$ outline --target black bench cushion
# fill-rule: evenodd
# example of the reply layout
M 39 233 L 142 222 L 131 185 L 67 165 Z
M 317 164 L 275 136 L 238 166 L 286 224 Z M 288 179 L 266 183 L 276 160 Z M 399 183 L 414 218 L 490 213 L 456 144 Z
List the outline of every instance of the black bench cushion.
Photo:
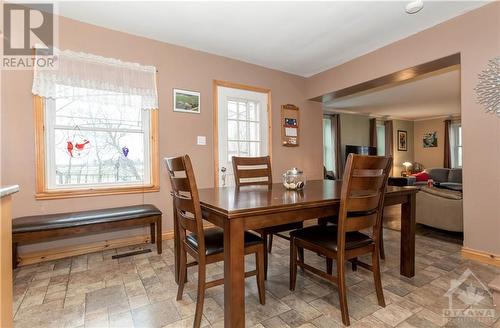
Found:
M 148 204 L 138 205 L 122 207 L 76 212 L 41 215 L 30 216 L 13 219 L 12 224 L 12 233 L 32 232 L 72 227 L 86 225 L 111 222 L 134 219 L 158 215 L 163 213 L 153 205 Z

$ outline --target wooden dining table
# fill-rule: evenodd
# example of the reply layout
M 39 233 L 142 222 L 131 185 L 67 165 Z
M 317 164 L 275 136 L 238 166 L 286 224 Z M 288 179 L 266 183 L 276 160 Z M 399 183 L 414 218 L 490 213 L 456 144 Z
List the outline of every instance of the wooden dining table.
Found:
M 200 189 L 199 194 L 203 217 L 207 221 L 224 229 L 224 319 L 225 327 L 237 328 L 245 326 L 244 253 L 244 247 L 243 238 L 245 230 L 255 230 L 266 227 L 307 220 L 332 216 L 338 214 L 342 181 L 324 180 L 313 180 L 307 182 L 306 186 L 301 191 L 286 190 L 280 182 L 269 186 L 224 187 Z M 401 204 L 401 229 L 400 274 L 407 277 L 415 276 L 415 200 L 418 189 L 414 187 L 405 187 L 387 186 L 384 206 Z M 175 228 L 175 273 L 177 282 L 179 275 L 179 239 Z M 177 221 L 174 213 L 174 224 L 177 228 Z

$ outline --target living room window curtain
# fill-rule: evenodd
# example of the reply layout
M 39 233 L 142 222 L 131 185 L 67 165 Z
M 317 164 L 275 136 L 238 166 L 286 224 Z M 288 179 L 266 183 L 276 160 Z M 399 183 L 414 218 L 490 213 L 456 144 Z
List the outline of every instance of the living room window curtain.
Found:
M 117 59 L 101 57 L 96 55 L 66 50 L 62 51 L 54 49 L 56 64 L 55 69 L 35 69 L 32 89 L 32 93 L 43 97 L 55 99 L 60 97 L 78 99 L 85 98 L 86 101 L 109 105 L 127 105 L 136 104 L 139 99 L 141 109 L 158 109 L 158 98 L 156 81 L 156 68 L 152 66 L 146 66 L 135 63 L 125 62 Z M 40 54 L 39 49 L 36 54 Z
M 389 120 L 384 122 L 385 128 L 385 156 L 388 157 L 393 157 L 393 124 L 392 120 Z M 391 169 L 391 175 L 392 173 L 392 167 Z M 393 162 L 393 166 L 394 168 L 394 164 Z
M 377 147 L 377 121 L 374 117 L 373 119 L 370 119 L 370 128 L 369 126 L 370 132 L 369 130 L 370 136 L 370 146 L 375 147 Z
M 392 120 L 389 120 L 384 122 L 385 128 L 385 156 L 390 157 L 394 156 L 393 155 L 393 124 Z
M 443 167 L 446 168 L 451 168 L 451 153 L 450 140 L 450 136 L 451 120 L 445 120 L 444 123 L 444 158 Z

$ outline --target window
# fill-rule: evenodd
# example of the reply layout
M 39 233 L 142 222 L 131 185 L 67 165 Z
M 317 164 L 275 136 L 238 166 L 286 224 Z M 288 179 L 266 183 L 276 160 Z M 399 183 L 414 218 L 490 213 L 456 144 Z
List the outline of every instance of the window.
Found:
M 324 167 L 329 173 L 331 172 L 337 179 L 339 175 L 337 165 L 337 151 L 338 147 L 337 142 L 337 134 L 338 114 L 329 114 L 323 116 L 323 155 Z
M 461 123 L 455 122 L 450 125 L 450 140 L 451 160 L 451 164 L 452 168 L 458 168 L 462 167 L 462 130 Z
M 333 142 L 332 129 L 332 121 L 330 116 L 324 116 L 323 121 L 323 152 L 324 166 L 326 170 L 334 172 L 334 167 L 335 163 L 333 154 L 334 152 Z
M 376 125 L 377 133 L 377 155 L 380 156 L 385 156 L 385 125 L 383 121 L 377 121 L 377 127 Z
M 157 111 L 143 110 L 138 105 L 140 99 L 125 106 L 97 104 L 80 99 L 76 100 L 61 98 L 54 99 L 37 97 L 39 122 L 41 135 L 38 139 L 43 140 L 44 155 L 43 162 L 37 175 L 43 175 L 43 184 L 37 193 L 39 198 L 47 198 L 102 193 L 158 191 L 157 142 Z
M 252 100 L 244 99 L 229 98 L 227 102 L 227 137 L 227 150 L 228 162 L 232 161 L 232 156 L 253 157 L 260 156 L 261 134 L 260 107 L 260 103 Z
M 41 199 L 87 196 L 99 194 L 139 193 L 159 190 L 158 129 L 158 106 L 156 86 L 156 68 L 92 55 L 73 52 L 69 50 L 61 51 L 54 49 L 58 54 L 58 70 L 35 70 L 33 85 L 33 94 L 35 94 L 36 150 L 36 198 Z

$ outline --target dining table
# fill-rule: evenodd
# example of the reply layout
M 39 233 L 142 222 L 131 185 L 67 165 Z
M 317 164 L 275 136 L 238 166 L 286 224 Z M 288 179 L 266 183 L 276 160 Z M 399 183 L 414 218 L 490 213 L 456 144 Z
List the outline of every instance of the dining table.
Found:
M 342 184 L 342 180 L 312 180 L 307 182 L 303 190 L 287 190 L 280 182 L 269 185 L 246 186 L 238 187 L 231 186 L 199 189 L 199 196 L 203 219 L 224 230 L 224 323 L 225 327 L 237 328 L 245 326 L 245 289 L 244 230 L 256 230 L 267 227 L 289 223 L 334 216 L 338 214 Z M 417 188 L 410 186 L 401 187 L 395 186 L 387 186 L 384 201 L 384 206 L 401 204 L 400 274 L 406 277 L 413 277 L 415 273 L 415 204 Z M 179 278 L 179 244 L 178 231 L 174 229 L 175 276 L 177 283 Z M 176 211 L 174 209 L 174 227 L 177 227 Z

